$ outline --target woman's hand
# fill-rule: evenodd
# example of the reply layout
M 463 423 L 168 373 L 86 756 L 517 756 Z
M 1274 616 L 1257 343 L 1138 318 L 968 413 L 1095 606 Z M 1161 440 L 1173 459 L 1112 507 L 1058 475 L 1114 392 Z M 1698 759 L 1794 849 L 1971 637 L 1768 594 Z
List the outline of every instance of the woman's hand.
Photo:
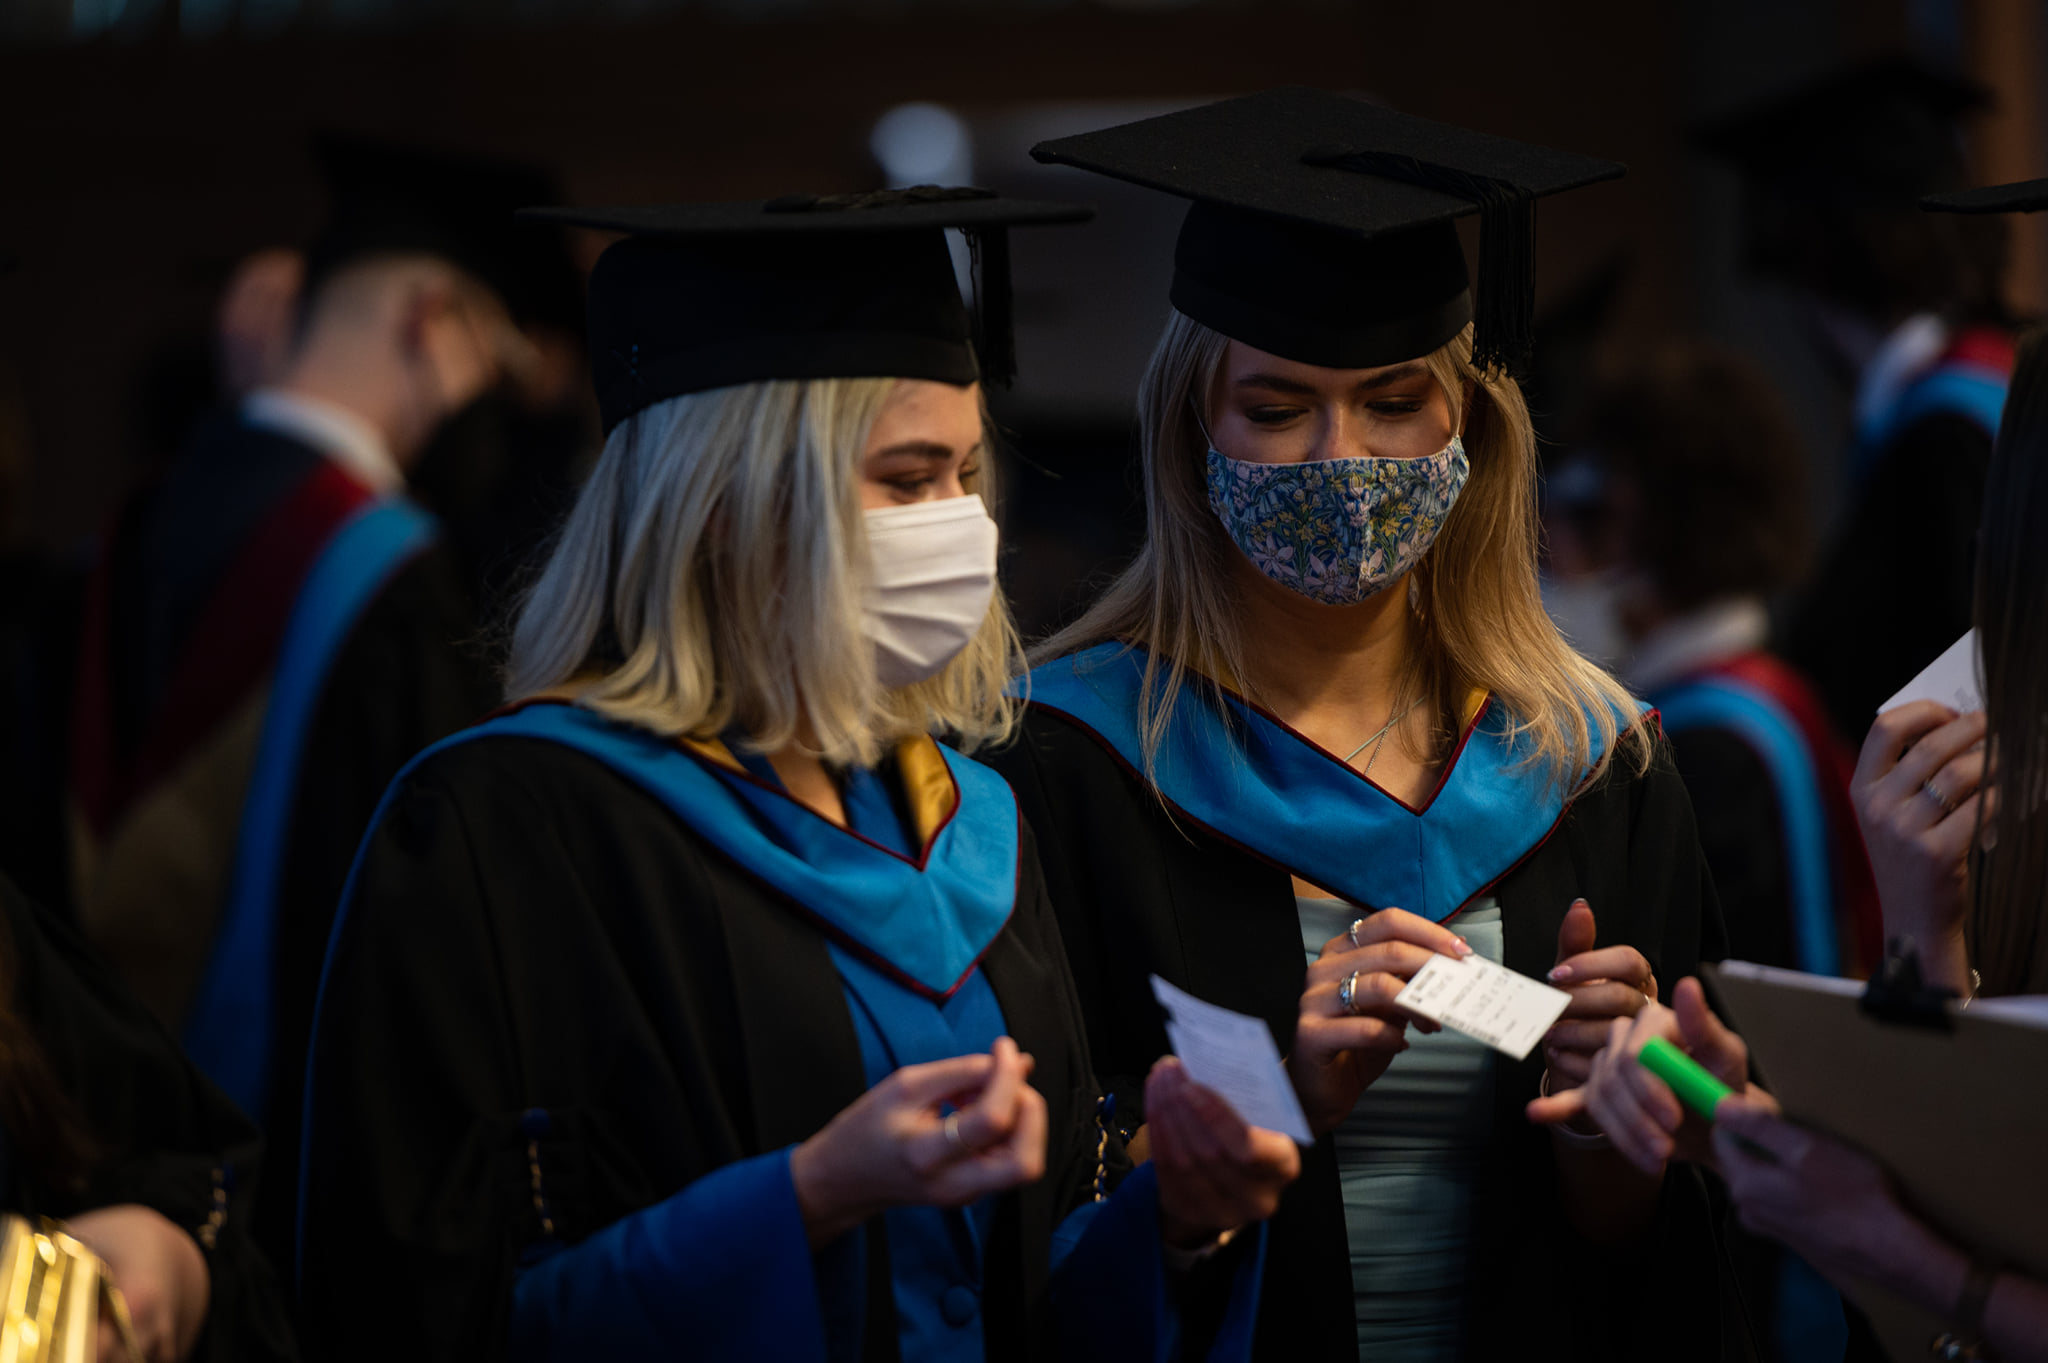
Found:
M 1658 999 L 1658 987 L 1648 960 L 1634 947 L 1623 945 L 1596 950 L 1596 919 L 1588 903 L 1583 898 L 1572 903 L 1560 927 L 1556 962 L 1548 977 L 1552 984 L 1573 996 L 1561 1018 L 1545 1036 L 1545 1057 L 1550 1073 L 1548 1092 L 1555 1096 L 1583 1083 L 1591 1072 L 1593 1059 L 1609 1042 L 1613 1021 L 1632 1018 Z
M 1150 1159 L 1157 1171 L 1163 1237 L 1168 1244 L 1184 1249 L 1204 1246 L 1223 1234 L 1272 1216 L 1286 1187 L 1300 1174 L 1300 1155 L 1294 1141 L 1283 1134 L 1247 1125 L 1220 1097 L 1190 1079 L 1177 1057 L 1162 1057 L 1147 1078 L 1145 1097 Z
M 190 1354 L 204 1325 L 210 1301 L 210 1275 L 203 1252 L 190 1234 L 151 1208 L 129 1204 L 89 1211 L 67 1221 L 66 1230 L 107 1264 L 112 1281 L 125 1300 L 136 1340 L 149 1363 L 174 1363 Z M 103 1314 L 97 1338 L 97 1358 L 103 1363 L 128 1363 L 129 1355 L 114 1324 Z
M 1436 1024 L 1424 1022 L 1393 1006 L 1393 999 L 1434 954 L 1466 956 L 1474 949 L 1449 929 L 1394 907 L 1360 918 L 1351 931 L 1328 941 L 1307 973 L 1293 1048 L 1286 1063 L 1312 1130 L 1319 1136 L 1341 1124 L 1365 1089 L 1383 1073 L 1394 1056 L 1407 1047 L 1405 1028 L 1411 1021 L 1426 1031 L 1438 1030 Z M 1343 1006 L 1348 981 L 1350 1008 Z
M 1671 1009 L 1654 1003 L 1641 1009 L 1631 1021 L 1617 1019 L 1609 1024 L 1610 1040 L 1594 1057 L 1589 1077 L 1581 1087 L 1530 1102 L 1525 1110 L 1531 1121 L 1552 1126 L 1588 1116 L 1611 1141 L 1615 1149 L 1647 1175 L 1660 1175 L 1671 1158 L 1712 1163 L 1709 1126 L 1685 1109 L 1667 1085 L 1639 1063 L 1637 1056 L 1650 1037 L 1662 1037 L 1678 1046 L 1739 1094 L 1755 1094 L 1760 1101 L 1769 1101 L 1750 1087 L 1746 1045 L 1711 1013 L 1699 981 L 1689 977 L 1678 984 Z
M 1850 789 L 1879 890 L 1887 935 L 1911 936 L 1921 949 L 1923 962 L 1936 982 L 1967 991 L 1967 960 L 1962 941 L 1962 922 L 1967 903 L 1967 857 L 1978 822 L 1979 802 L 1995 800 L 1995 792 L 1981 790 L 1985 775 L 1985 717 L 1982 711 L 1960 716 L 1933 701 L 1916 701 L 1879 714 L 1864 743 Z
M 902 1067 L 839 1113 L 822 1131 L 796 1148 L 791 1160 L 791 1175 L 812 1245 L 819 1247 L 890 1207 L 913 1205 L 958 1207 L 1039 1178 L 1044 1171 L 1047 1124 L 1046 1101 L 1027 1082 L 1034 1062 L 1005 1036 L 986 1054 Z

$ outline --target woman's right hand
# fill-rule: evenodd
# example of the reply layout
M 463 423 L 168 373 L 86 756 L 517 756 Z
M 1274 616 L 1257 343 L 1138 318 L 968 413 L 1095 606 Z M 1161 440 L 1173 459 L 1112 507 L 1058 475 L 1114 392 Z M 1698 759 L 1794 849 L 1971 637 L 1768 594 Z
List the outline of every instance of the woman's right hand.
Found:
M 1319 1136 L 1339 1126 L 1367 1087 L 1382 1075 L 1396 1054 L 1408 1047 L 1404 1029 L 1411 1021 L 1425 1032 L 1439 1028 L 1394 1006 L 1393 999 L 1433 955 L 1467 956 L 1474 949 L 1449 929 L 1401 909 L 1391 908 L 1368 914 L 1354 925 L 1355 930 L 1329 940 L 1307 973 L 1293 1048 L 1286 1064 L 1312 1130 Z M 1355 975 L 1349 1011 L 1342 1004 L 1343 985 Z
M 912 1205 L 959 1207 L 1041 1177 L 1045 1166 L 1048 1112 L 1043 1097 L 1027 1083 L 1034 1061 L 1005 1036 L 988 1053 L 902 1067 L 860 1097 L 791 1154 L 791 1175 L 812 1247 L 820 1247 L 889 1208 Z
M 1534 1123 L 1553 1126 L 1588 1116 L 1630 1162 L 1647 1174 L 1660 1175 L 1671 1158 L 1713 1163 L 1710 1126 L 1685 1109 L 1669 1087 L 1637 1061 L 1643 1045 L 1655 1036 L 1674 1043 L 1739 1095 L 1751 1094 L 1746 1044 L 1712 1013 L 1699 980 L 1688 976 L 1675 988 L 1671 1008 L 1651 1002 L 1632 1018 L 1612 1021 L 1609 1042 L 1593 1059 L 1591 1074 L 1581 1087 L 1530 1101 L 1525 1112 Z
M 1933 701 L 1916 701 L 1879 714 L 1863 746 L 1852 782 L 1852 796 L 1879 890 L 1887 935 L 1911 935 L 1921 947 L 1924 964 L 1938 965 L 1929 955 L 1955 956 L 1951 975 L 1967 972 L 1960 953 L 1963 916 L 1967 905 L 1967 857 L 1977 825 L 1979 801 L 1995 799 L 1994 793 L 1979 794 L 1985 775 L 1985 715 L 1980 711 L 1960 716 Z

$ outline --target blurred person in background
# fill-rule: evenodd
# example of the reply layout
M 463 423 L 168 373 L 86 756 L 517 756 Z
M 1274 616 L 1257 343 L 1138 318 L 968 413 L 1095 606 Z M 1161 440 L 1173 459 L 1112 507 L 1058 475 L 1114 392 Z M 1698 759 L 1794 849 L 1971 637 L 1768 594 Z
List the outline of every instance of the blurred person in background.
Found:
M 1617 619 L 1628 643 L 1620 678 L 1659 713 L 1696 813 L 1702 846 L 1722 904 L 1730 957 L 1827 974 L 1867 974 L 1882 952 L 1877 899 L 1848 796 L 1854 754 L 1837 738 L 1817 695 L 1801 675 L 1767 650 L 1769 602 L 1801 581 L 1811 538 L 1805 457 L 1795 429 L 1766 376 L 1737 352 L 1701 344 L 1672 344 L 1631 365 L 1604 384 L 1588 406 L 1583 456 L 1598 487 L 1588 514 L 1606 571 L 1619 583 Z
M 513 312 L 524 262 L 511 214 L 547 192 L 545 178 L 519 167 L 333 137 L 316 148 L 332 192 L 327 224 L 308 252 L 288 352 L 277 353 L 275 327 L 290 292 L 289 261 L 259 259 L 245 272 L 224 358 L 244 357 L 243 379 L 269 379 L 201 432 L 163 479 L 127 504 L 105 549 L 89 597 L 71 742 L 78 913 L 88 935 L 154 1012 L 183 1037 L 195 1060 L 287 1150 L 296 1148 L 302 1061 L 320 963 L 346 871 L 383 787 L 413 753 L 485 712 L 496 692 L 480 648 L 472 576 L 430 515 L 407 498 L 407 478 L 437 434 L 528 358 Z M 267 1185 L 258 1227 L 275 1254 L 289 1245 L 293 1166 L 287 1160 Z
M 2048 391 L 2048 347 L 2037 333 L 2022 346 L 1988 474 L 1977 554 L 1974 618 L 1982 646 L 1985 710 L 1961 715 L 1934 701 L 1913 701 L 1878 716 L 1863 747 L 1854 781 L 1856 808 L 1877 876 L 1887 934 L 1911 940 L 1927 981 L 1967 1001 L 1977 997 L 2048 995 L 2048 641 Z M 1945 1319 L 1963 1356 L 2031 1363 L 2048 1360 L 2048 1283 L 1974 1258 L 1905 1206 L 1882 1168 L 1845 1141 L 1785 1122 L 1770 1095 L 1752 1084 L 1745 1047 L 1713 1016 L 1697 981 L 1680 982 L 1672 1009 L 1648 1008 L 1630 1025 L 1616 1025 L 1585 1089 L 1531 1107 L 1538 1120 L 1558 1121 L 1590 1111 L 1639 1167 L 1656 1168 L 1673 1158 L 1712 1163 L 1723 1176 L 1746 1225 L 1787 1245 L 1836 1281 L 1866 1280 Z M 1713 1128 L 1683 1111 L 1669 1089 L 1633 1060 L 1652 1035 L 1674 1040 L 1738 1092 L 1718 1108 Z M 1975 207 L 2048 208 L 2048 180 L 1978 192 Z
M 1866 975 L 1882 956 L 1882 928 L 1874 882 L 1849 795 L 1854 760 L 1806 679 L 1766 649 L 1770 601 L 1797 583 L 1806 565 L 1810 534 L 1805 457 L 1796 430 L 1764 373 L 1738 352 L 1705 344 L 1673 343 L 1653 351 L 1602 383 L 1589 404 L 1577 478 L 1598 485 L 1590 506 L 1576 512 L 1617 590 L 1617 619 L 1629 647 L 1618 668 L 1623 681 L 1656 710 L 1695 809 L 1700 840 L 1726 919 L 1729 957 L 1824 974 Z M 1805 1264 L 1766 1245 L 1744 1246 L 1749 1304 L 1776 1356 L 1789 1361 L 1839 1355 L 1844 1329 L 1838 1295 Z
M 1154 1160 L 1132 1172 L 1108 1127 L 1030 829 L 1000 777 L 932 736 L 971 746 L 999 738 L 1016 720 L 1004 691 L 1019 648 L 995 579 L 998 533 L 980 494 L 996 482 L 981 380 L 1007 376 L 1007 231 L 1087 217 L 1085 209 L 929 187 L 821 198 L 569 211 L 561 217 L 631 234 L 604 253 L 592 278 L 593 375 L 609 439 L 513 631 L 506 713 L 434 747 L 393 784 L 353 876 L 329 957 L 309 1067 L 300 1299 L 313 1357 L 853 1359 L 1243 1358 L 1262 1267 L 1263 1219 L 1300 1166 L 1292 1139 L 1248 1126 L 1168 1060 L 1153 1073 Z M 978 338 L 955 280 L 943 228 L 969 231 L 983 265 Z
M 181 1053 L 176 1043 L 83 942 L 75 926 L 25 893 L 12 878 L 16 864 L 55 874 L 43 859 L 63 845 L 54 792 L 36 779 L 48 750 L 50 652 L 46 620 L 53 574 L 38 554 L 11 548 L 0 565 L 6 576 L 0 636 L 0 669 L 7 685 L 7 741 L 0 751 L 0 974 L 0 1211 L 31 1218 L 52 1217 L 108 1265 L 146 1360 L 281 1360 L 296 1357 L 280 1282 L 253 1241 L 250 1223 L 260 1144 L 255 1128 Z M 0 525 L 19 531 L 26 480 L 26 432 L 7 388 L 0 383 Z M 96 1356 L 107 1363 L 130 1363 L 131 1355 L 110 1321 L 102 1321 Z M 0 251 L 0 290 L 15 262 Z
M 1512 367 L 1525 357 L 1533 300 L 1533 197 L 1620 175 L 1620 166 L 1402 115 L 1333 93 L 1278 90 L 1042 145 L 1033 154 L 1191 199 L 1176 246 L 1171 313 L 1139 393 L 1149 537 L 1137 559 L 1085 616 L 1037 650 L 1020 741 L 992 755 L 1037 833 L 1098 1064 L 1128 1125 L 1144 1121 L 1142 1079 L 1167 1045 L 1148 975 L 1266 1022 L 1318 1139 L 1274 1221 L 1260 1332 L 1261 1357 L 1387 1360 L 1746 1357 L 1747 1337 L 1719 1271 L 1706 1187 L 1693 1173 L 1647 1180 L 1615 1155 L 1595 1128 L 1550 1135 L 1523 1119 L 1526 1099 L 1575 1087 L 1607 1026 L 1723 950 L 1719 917 L 1685 792 L 1639 704 L 1557 635 L 1537 594 L 1534 433 Z M 1390 1001 L 1434 955 L 1475 953 L 1572 991 L 1567 1017 L 1520 1060 L 1413 1019 Z M 1453 221 L 1482 201 L 1479 279 L 1472 285 Z
M 1743 263 L 1753 274 L 1793 289 L 1819 351 L 1852 394 L 1853 426 L 1844 517 L 1782 634 L 1781 653 L 1814 681 L 1842 737 L 1852 742 L 1866 731 L 1878 705 L 1969 628 L 1974 536 L 1993 437 L 2012 360 L 2014 334 L 2003 293 L 2007 240 L 2002 221 L 1924 215 L 1918 198 L 1965 184 L 1963 122 L 1990 101 L 1976 83 L 1903 57 L 1852 67 L 1774 98 L 1704 130 L 1704 147 L 1734 164 L 1743 179 Z

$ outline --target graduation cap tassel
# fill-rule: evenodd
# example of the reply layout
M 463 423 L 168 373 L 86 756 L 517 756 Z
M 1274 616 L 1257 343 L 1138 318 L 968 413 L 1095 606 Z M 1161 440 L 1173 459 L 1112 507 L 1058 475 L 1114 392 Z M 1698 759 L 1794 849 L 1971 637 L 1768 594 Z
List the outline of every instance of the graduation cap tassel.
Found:
M 1481 368 L 1497 368 L 1514 376 L 1523 373 L 1533 352 L 1534 272 L 1534 194 L 1523 186 L 1400 154 L 1355 151 L 1344 147 L 1317 147 L 1301 157 L 1305 164 L 1327 166 L 1435 190 L 1467 201 L 1479 207 L 1481 228 L 1475 307 L 1474 364 Z
M 1533 355 L 1534 275 L 1534 200 L 1530 196 L 1506 194 L 1482 202 L 1477 295 L 1475 301 L 1474 364 L 1482 369 L 1495 368 L 1519 378 Z
M 1010 246 L 1007 229 L 1000 227 L 971 230 L 967 234 L 975 282 L 977 324 L 976 349 L 984 384 L 1009 387 L 1016 373 Z

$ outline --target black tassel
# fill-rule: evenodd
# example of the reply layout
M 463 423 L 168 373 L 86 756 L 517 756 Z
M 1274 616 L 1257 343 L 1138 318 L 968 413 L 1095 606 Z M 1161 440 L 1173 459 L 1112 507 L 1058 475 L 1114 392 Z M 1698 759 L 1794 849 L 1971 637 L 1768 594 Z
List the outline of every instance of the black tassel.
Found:
M 1016 371 L 1010 247 L 1007 229 L 1003 227 L 971 229 L 966 233 L 975 285 L 976 349 L 984 385 L 1010 387 Z
M 1480 245 L 1475 300 L 1474 364 L 1481 368 L 1497 368 L 1518 378 L 1525 374 L 1534 348 L 1534 194 L 1521 186 L 1403 155 L 1352 151 L 1342 148 L 1316 148 L 1302 157 L 1303 162 L 1382 177 L 1452 195 L 1476 205 L 1480 212 Z

